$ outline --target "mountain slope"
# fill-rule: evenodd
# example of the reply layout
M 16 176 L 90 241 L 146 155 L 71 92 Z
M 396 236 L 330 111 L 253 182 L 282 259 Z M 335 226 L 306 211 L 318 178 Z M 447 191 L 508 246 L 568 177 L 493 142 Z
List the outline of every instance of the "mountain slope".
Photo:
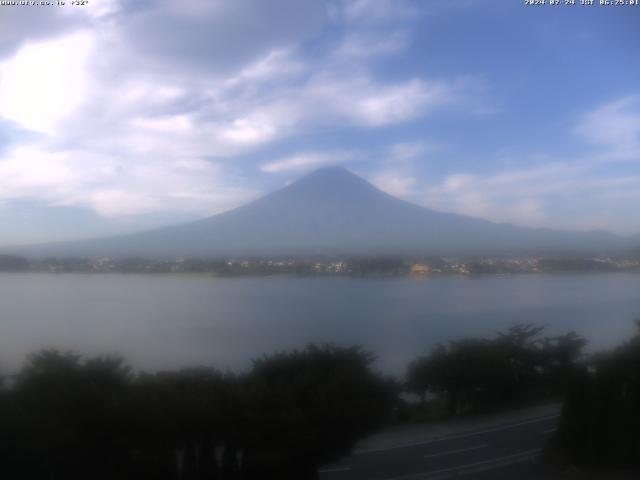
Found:
M 359 177 L 340 167 L 328 167 L 319 170 L 286 187 L 239 208 L 195 222 L 163 228 L 126 236 L 34 246 L 10 250 L 17 253 L 30 253 L 35 255 L 120 256 L 128 255 L 161 257 L 190 256 L 309 254 L 431 254 L 436 255 L 482 253 L 486 254 L 560 251 L 600 251 L 618 246 L 619 238 L 604 232 L 570 232 L 522 228 L 454 214 L 437 212 L 395 198 L 377 189 Z

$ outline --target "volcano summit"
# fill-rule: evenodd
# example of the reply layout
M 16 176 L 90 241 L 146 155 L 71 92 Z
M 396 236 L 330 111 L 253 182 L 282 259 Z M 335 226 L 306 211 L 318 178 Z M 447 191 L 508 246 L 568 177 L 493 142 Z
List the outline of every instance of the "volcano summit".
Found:
M 4 252 L 34 255 L 84 256 L 205 257 L 264 255 L 442 255 L 600 252 L 615 248 L 623 239 L 602 231 L 580 232 L 526 228 L 460 215 L 435 211 L 398 199 L 378 189 L 360 177 L 341 167 L 324 167 L 281 189 L 243 206 L 199 221 L 116 237 L 6 248 Z

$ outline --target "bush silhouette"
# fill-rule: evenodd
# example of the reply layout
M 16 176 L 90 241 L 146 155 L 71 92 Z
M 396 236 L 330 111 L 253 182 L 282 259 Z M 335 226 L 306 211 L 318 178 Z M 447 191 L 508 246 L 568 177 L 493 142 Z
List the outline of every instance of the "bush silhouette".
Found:
M 0 390 L 0 461 L 9 478 L 32 479 L 116 479 L 185 480 L 290 478 L 295 479 L 315 478 L 318 464 L 347 454 L 357 439 L 381 425 L 389 415 L 394 395 L 392 383 L 371 371 L 372 356 L 358 348 L 310 345 L 305 349 L 256 359 L 251 371 L 243 375 L 226 374 L 211 368 L 197 368 L 137 375 L 118 357 L 82 358 L 70 352 L 44 350 L 30 356 L 12 384 Z
M 499 408 L 514 402 L 562 395 L 566 386 L 567 379 L 577 366 L 582 354 L 586 341 L 573 332 L 557 337 L 542 337 L 543 328 L 527 324 L 513 327 L 491 339 L 462 339 L 438 345 L 427 355 L 414 360 L 407 369 L 406 380 L 407 389 L 425 399 L 428 394 L 434 394 L 446 398 L 450 415 Z
M 633 338 L 611 352 L 597 355 L 586 368 L 573 377 L 569 387 L 561 418 L 557 441 L 560 449 L 570 461 L 577 464 L 601 467 L 640 467 L 640 333 Z

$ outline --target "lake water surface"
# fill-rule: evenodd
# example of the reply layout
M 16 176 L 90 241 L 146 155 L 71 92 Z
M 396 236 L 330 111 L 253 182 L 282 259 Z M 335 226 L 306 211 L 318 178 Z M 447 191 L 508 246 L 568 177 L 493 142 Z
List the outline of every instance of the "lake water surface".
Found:
M 618 274 L 488 276 L 484 277 L 396 278 L 377 279 L 268 277 L 254 278 L 222 278 L 179 276 L 39 274 L 0 274 L 0 370 L 14 370 L 28 353 L 49 345 L 86 354 L 121 353 L 136 367 L 146 369 L 170 368 L 198 364 L 214 365 L 221 368 L 242 369 L 249 366 L 252 358 L 278 350 L 305 346 L 309 342 L 334 342 L 342 345 L 359 344 L 378 355 L 377 367 L 386 372 L 400 374 L 411 359 L 429 350 L 435 343 L 464 336 L 489 335 L 516 323 L 531 322 L 547 325 L 549 333 L 561 333 L 572 329 L 587 337 L 593 350 L 614 346 L 635 332 L 633 320 L 640 316 L 640 275 Z

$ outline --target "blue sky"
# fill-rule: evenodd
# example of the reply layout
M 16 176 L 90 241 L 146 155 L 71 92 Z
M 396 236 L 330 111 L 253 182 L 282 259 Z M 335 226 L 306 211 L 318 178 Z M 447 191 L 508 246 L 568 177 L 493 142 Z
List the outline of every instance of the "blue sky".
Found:
M 600 228 L 623 234 L 640 233 L 640 39 L 640 6 L 525 6 L 521 0 L 325 0 L 92 0 L 87 7 L 0 7 L 0 244 L 22 243 L 116 234 L 200 218 L 238 206 L 326 164 L 341 164 L 392 194 L 427 207 L 523 225 L 585 230 Z

